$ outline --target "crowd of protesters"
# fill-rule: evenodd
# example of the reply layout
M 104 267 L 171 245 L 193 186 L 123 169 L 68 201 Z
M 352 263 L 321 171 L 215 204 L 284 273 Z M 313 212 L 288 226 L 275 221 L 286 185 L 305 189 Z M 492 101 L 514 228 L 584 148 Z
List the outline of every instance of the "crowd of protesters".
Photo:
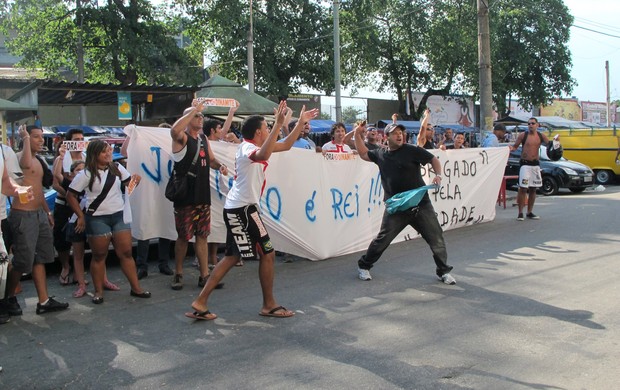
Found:
M 277 303 L 273 295 L 275 251 L 257 208 L 265 178 L 265 169 L 270 155 L 297 147 L 325 154 L 341 153 L 358 155 L 363 160 L 375 163 L 379 167 L 386 196 L 416 189 L 425 185 L 420 174 L 421 165 L 429 164 L 435 173 L 433 184 L 441 184 L 439 161 L 427 149 L 461 149 L 466 147 L 465 135 L 448 129 L 438 139 L 430 122 L 430 110 L 425 111 L 417 138 L 408 133 L 395 114 L 392 122 L 382 131 L 360 120 L 348 134 L 344 123 L 335 123 L 329 133 L 329 141 L 322 143 L 312 137 L 310 121 L 318 116 L 318 110 L 302 110 L 294 120 L 293 111 L 282 101 L 275 111 L 275 121 L 270 128 L 264 116 L 251 116 L 245 119 L 238 134 L 230 128 L 237 107 L 231 107 L 225 123 L 203 117 L 204 101 L 196 99 L 173 125 L 163 125 L 170 129 L 172 158 L 176 174 L 188 177 L 188 190 L 184 198 L 173 201 L 174 221 L 177 237 L 174 247 L 174 268 L 168 267 L 170 240 L 159 238 L 159 272 L 172 277 L 170 287 L 177 291 L 184 287 L 183 268 L 190 240 L 195 239 L 194 249 L 200 273 L 197 285 L 202 289 L 186 316 L 200 320 L 211 320 L 217 317 L 206 306 L 212 291 L 223 286 L 222 280 L 232 267 L 244 265 L 243 259 L 259 258 L 259 276 L 263 299 L 259 315 L 275 317 L 290 317 L 295 313 Z M 61 285 L 77 284 L 73 297 L 80 298 L 87 294 L 89 282 L 85 278 L 84 261 L 85 243 L 89 244 L 92 254 L 90 270 L 94 292 L 89 294 L 94 305 L 104 303 L 104 290 L 119 291 L 119 287 L 108 280 L 106 274 L 106 260 L 111 242 L 129 284 L 131 297 L 148 298 L 152 295 L 140 287 L 140 280 L 148 276 L 148 240 L 139 241 L 137 260 L 133 259 L 131 229 L 126 213 L 127 195 L 140 183 L 140 177 L 113 160 L 112 147 L 102 140 L 91 141 L 85 151 L 75 150 L 67 151 L 64 143 L 60 143 L 52 171 L 39 155 L 43 147 L 43 130 L 36 126 L 23 126 L 18 130 L 24 146 L 17 155 L 2 147 L 2 193 L 14 197 L 8 218 L 3 218 L 2 230 L 6 251 L 0 246 L 0 257 L 12 257 L 5 290 L 0 301 L 0 324 L 23 313 L 17 297 L 21 275 L 31 272 L 38 298 L 36 313 L 41 314 L 68 309 L 69 304 L 48 296 L 45 265 L 54 261 L 56 248 L 61 266 L 59 281 Z M 443 236 L 427 194 L 419 206 L 398 215 L 385 214 L 379 233 L 358 263 L 358 277 L 363 280 L 371 280 L 369 271 L 395 236 L 407 225 L 413 226 L 430 245 L 435 260 L 437 277 L 444 283 L 455 284 L 447 258 Z M 226 199 L 222 215 L 211 215 L 210 170 L 215 169 L 225 176 L 229 174 L 228 168 L 217 159 L 210 146 L 210 142 L 229 142 L 238 144 L 235 163 L 235 179 Z M 227 231 L 226 243 L 207 242 L 212 218 L 223 218 Z M 51 186 L 57 191 L 54 214 L 49 210 L 42 188 Z M 84 133 L 74 128 L 66 134 L 65 141 L 84 142 Z M 220 260 L 216 254 L 223 244 L 226 256 Z M 120 151 L 126 156 L 128 137 Z M 503 136 L 502 129 L 497 129 L 494 140 Z M 402 166 L 406 166 L 407 175 L 403 175 Z M 19 198 L 18 191 L 26 194 Z

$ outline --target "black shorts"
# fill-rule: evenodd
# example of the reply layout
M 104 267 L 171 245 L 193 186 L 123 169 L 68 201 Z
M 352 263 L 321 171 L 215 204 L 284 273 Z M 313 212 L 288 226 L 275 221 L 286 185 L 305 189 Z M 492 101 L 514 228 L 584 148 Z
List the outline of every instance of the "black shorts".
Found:
M 1 224 L 2 236 L 7 252 L 7 253 L 11 251 L 11 248 L 13 244 L 13 234 L 8 222 L 8 218 L 4 218 L 6 219 L 2 219 Z
M 260 216 L 260 213 L 255 205 L 251 205 L 233 209 L 223 209 L 224 222 L 227 228 L 226 249 L 225 256 L 233 256 L 237 255 L 244 259 L 254 258 L 258 255 L 266 254 L 274 251 L 274 249 L 269 236 Z
M 71 247 L 71 243 L 66 240 L 66 229 L 70 218 L 73 214 L 72 210 L 69 206 L 56 203 L 54 206 L 54 226 L 53 230 L 54 240 L 54 247 L 58 252 L 62 252 L 69 251 Z

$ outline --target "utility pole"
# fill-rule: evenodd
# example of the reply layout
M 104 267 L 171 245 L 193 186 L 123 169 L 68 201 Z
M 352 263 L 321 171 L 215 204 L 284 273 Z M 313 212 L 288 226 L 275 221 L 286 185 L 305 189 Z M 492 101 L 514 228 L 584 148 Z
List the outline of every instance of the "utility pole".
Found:
M 491 63 L 489 17 L 489 13 L 488 0 L 477 0 L 478 20 L 478 44 L 479 66 L 479 80 L 480 102 L 480 126 L 482 133 L 492 130 L 493 124 L 492 93 L 492 80 Z
M 248 36 L 247 43 L 247 55 L 248 77 L 248 86 L 250 92 L 254 92 L 255 88 L 254 87 L 254 82 L 255 78 L 254 73 L 253 45 L 253 2 L 254 1 L 250 0 L 250 15 Z
M 333 9 L 334 31 L 334 71 L 335 93 L 335 99 L 336 121 L 341 123 L 342 119 L 341 95 L 341 91 L 340 56 L 340 45 L 339 22 L 339 0 L 333 0 Z
M 84 53 L 82 37 L 83 17 L 81 10 L 82 7 L 81 0 L 76 0 L 76 6 L 77 12 L 79 19 L 79 29 L 76 46 L 78 79 L 78 83 L 85 83 L 84 62 Z M 85 105 L 80 105 L 80 125 L 87 125 L 87 111 Z
M 606 101 L 607 123 L 607 127 L 611 127 L 611 115 L 610 94 L 610 90 L 609 69 L 609 61 L 605 61 L 606 82 Z

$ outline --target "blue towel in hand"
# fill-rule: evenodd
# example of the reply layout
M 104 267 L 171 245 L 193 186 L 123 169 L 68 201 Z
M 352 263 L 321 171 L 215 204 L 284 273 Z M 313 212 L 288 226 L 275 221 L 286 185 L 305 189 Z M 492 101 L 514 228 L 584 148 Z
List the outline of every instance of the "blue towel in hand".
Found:
M 386 200 L 385 203 L 386 209 L 389 214 L 392 214 L 401 211 L 406 211 L 411 209 L 417 206 L 422 199 L 428 190 L 437 188 L 435 185 L 429 185 L 421 187 L 415 189 L 399 193 Z

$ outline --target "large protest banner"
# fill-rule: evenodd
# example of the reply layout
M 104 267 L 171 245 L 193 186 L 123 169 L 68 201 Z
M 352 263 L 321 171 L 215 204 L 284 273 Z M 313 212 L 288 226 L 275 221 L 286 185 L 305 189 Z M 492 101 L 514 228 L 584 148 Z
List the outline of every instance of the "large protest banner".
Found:
M 303 149 L 293 149 L 287 152 L 272 154 L 266 172 L 266 183 L 259 207 L 276 249 L 313 260 L 319 260 L 365 250 L 378 231 L 384 210 L 383 193 L 378 170 L 375 164 L 361 160 L 358 156 L 345 160 Z M 443 230 L 492 221 L 495 217 L 495 206 L 508 156 L 508 147 L 499 148 L 432 151 L 442 163 L 442 187 L 428 192 Z M 139 240 L 160 237 L 176 239 L 172 204 L 163 195 L 172 167 L 170 154 L 171 142 L 169 129 L 130 126 L 124 129 L 131 138 L 128 147 L 128 171 L 142 175 L 142 181 L 130 197 L 133 218 L 132 235 Z M 225 242 L 225 228 L 222 218 L 222 207 L 234 176 L 234 161 L 237 145 L 223 142 L 209 142 L 218 160 L 229 167 L 230 174 L 226 177 L 211 169 L 212 229 L 209 242 Z M 408 226 L 393 242 L 398 242 L 419 237 L 414 229 Z M 423 167 L 423 172 L 428 183 L 434 176 Z

